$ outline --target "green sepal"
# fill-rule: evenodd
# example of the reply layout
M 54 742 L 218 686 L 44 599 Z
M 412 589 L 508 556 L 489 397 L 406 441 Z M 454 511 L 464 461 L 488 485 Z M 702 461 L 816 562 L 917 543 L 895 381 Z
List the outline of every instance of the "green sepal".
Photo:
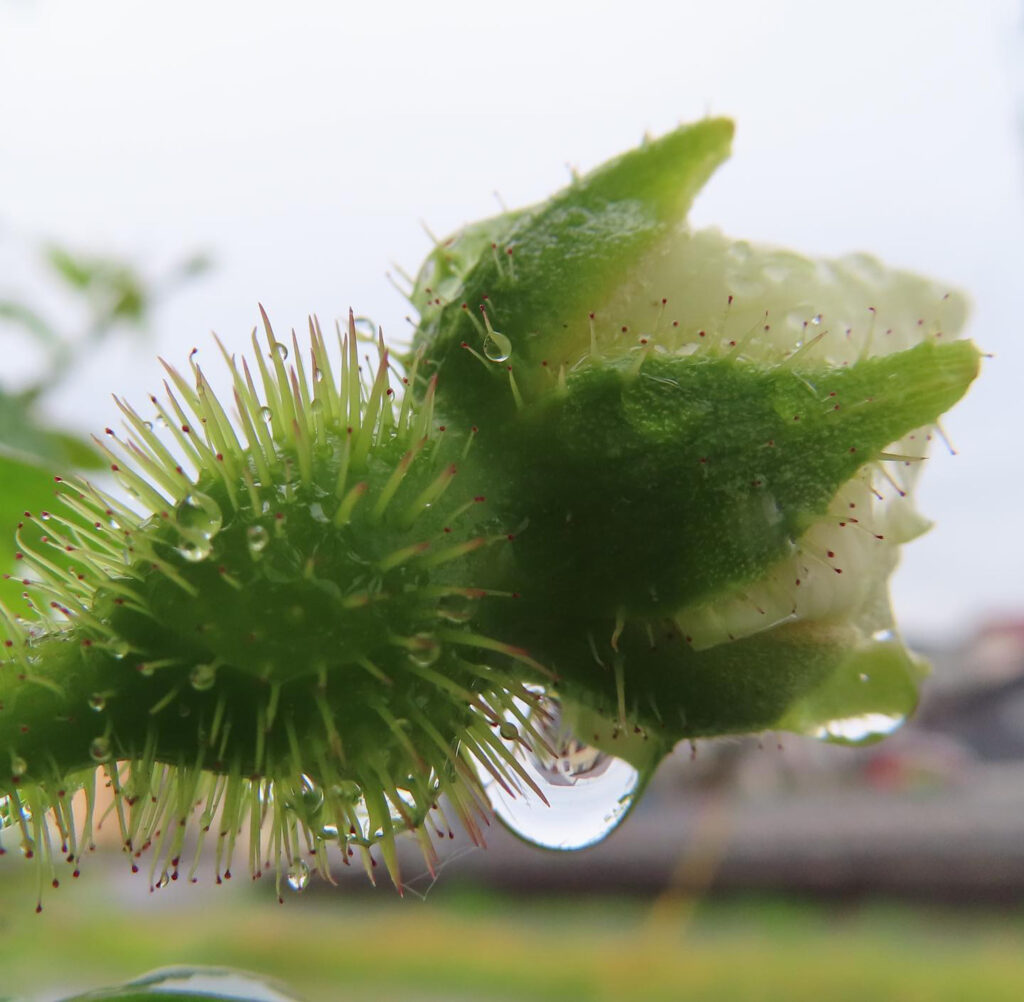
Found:
M 638 369 L 628 361 L 581 369 L 566 385 L 504 427 L 489 457 L 505 479 L 504 505 L 528 526 L 516 543 L 522 576 L 516 590 L 542 592 L 554 606 L 609 616 L 666 614 L 762 577 L 825 512 L 839 488 L 904 434 L 933 422 L 962 396 L 978 371 L 978 351 L 969 341 L 926 342 L 908 350 L 839 367 L 770 366 L 715 356 L 651 357 Z
M 512 409 L 509 398 L 494 393 L 494 378 L 483 378 L 478 362 L 461 345 L 481 346 L 488 323 L 509 341 L 517 363 L 525 363 L 527 381 L 520 389 L 529 396 L 542 359 L 577 359 L 590 345 L 589 313 L 599 310 L 637 263 L 684 218 L 695 195 L 729 152 L 734 126 L 726 119 L 709 119 L 678 129 L 606 163 L 539 206 L 480 222 L 438 245 L 421 270 L 411 299 L 422 315 L 413 349 L 426 348 L 430 362 L 444 372 L 440 399 L 444 406 L 478 423 Z

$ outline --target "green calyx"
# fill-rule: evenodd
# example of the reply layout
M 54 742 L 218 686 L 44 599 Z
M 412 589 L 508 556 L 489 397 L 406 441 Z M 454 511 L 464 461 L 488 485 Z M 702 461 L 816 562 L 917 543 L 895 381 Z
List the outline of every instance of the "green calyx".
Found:
M 305 887 L 310 863 L 328 875 L 330 851 L 385 864 L 400 887 L 395 836 L 412 831 L 433 866 L 432 832 L 447 834 L 451 814 L 480 842 L 488 804 L 523 837 L 551 847 L 578 847 L 605 835 L 632 806 L 658 762 L 678 740 L 781 728 L 852 743 L 884 735 L 914 708 L 922 667 L 899 643 L 886 594 L 899 546 L 925 528 L 909 496 L 934 425 L 977 375 L 978 350 L 955 338 L 964 314 L 960 298 L 863 257 L 823 263 L 685 228 L 683 218 L 696 192 L 728 152 L 732 124 L 712 119 L 652 141 L 582 178 L 545 204 L 479 223 L 436 248 L 410 294 L 421 315 L 413 350 L 398 370 L 380 339 L 374 369 L 361 369 L 354 322 L 331 350 L 313 322 L 308 348 L 280 343 L 269 326 L 250 363 L 226 356 L 234 400 L 219 402 L 197 364 L 188 380 L 169 367 L 171 387 L 150 421 L 122 402 L 127 436 L 105 446 L 117 490 L 62 480 L 50 511 L 25 513 L 17 535 L 27 605 L 0 611 L 0 822 L 52 871 L 54 823 L 74 865 L 89 842 L 97 767 L 107 773 L 126 850 L 136 857 L 151 846 L 153 886 L 175 879 L 189 826 L 212 842 L 218 880 L 229 872 L 238 834 L 248 828 L 252 874 L 276 859 L 278 881 Z M 524 818 L 518 804 L 552 802 L 576 782 L 602 783 L 610 801 L 571 837 Z

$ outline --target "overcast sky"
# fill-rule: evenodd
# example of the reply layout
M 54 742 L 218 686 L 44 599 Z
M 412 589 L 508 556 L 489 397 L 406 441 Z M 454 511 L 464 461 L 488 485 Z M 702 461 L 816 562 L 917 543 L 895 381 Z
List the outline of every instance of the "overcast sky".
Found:
M 112 422 L 111 390 L 140 398 L 158 384 L 157 350 L 180 360 L 194 344 L 209 352 L 211 328 L 240 350 L 263 301 L 280 328 L 302 325 L 309 311 L 331 320 L 352 306 L 396 337 L 407 330 L 407 306 L 383 277 L 393 261 L 413 271 L 430 246 L 420 221 L 439 234 L 496 210 L 495 190 L 509 206 L 539 200 L 567 182 L 569 166 L 587 169 L 652 134 L 710 113 L 734 116 L 738 129 L 733 156 L 700 197 L 690 218 L 730 233 L 821 255 L 863 250 L 967 289 L 974 305 L 970 334 L 993 355 L 971 396 L 943 422 L 960 455 L 934 455 L 922 481 L 921 506 L 938 527 L 907 549 L 895 586 L 897 613 L 910 636 L 961 631 L 995 613 L 1024 614 L 1021 433 L 1024 428 L 1024 188 L 1022 162 L 1024 14 L 1011 0 L 931 0 L 927 2 L 633 2 L 401 3 L 127 2 L 0 0 L 0 296 L 31 285 L 25 247 L 42 238 L 123 255 L 157 271 L 183 253 L 202 247 L 216 256 L 217 270 L 160 308 L 153 343 L 94 361 L 57 404 L 60 417 L 85 430 Z

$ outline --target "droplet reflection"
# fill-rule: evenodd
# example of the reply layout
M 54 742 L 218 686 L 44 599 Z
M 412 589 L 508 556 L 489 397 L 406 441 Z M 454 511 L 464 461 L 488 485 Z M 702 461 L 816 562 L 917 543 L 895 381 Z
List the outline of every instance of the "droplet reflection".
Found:
M 524 707 L 534 728 L 543 736 L 550 749 L 545 749 L 527 739 L 506 741 L 525 771 L 545 796 L 547 805 L 522 781 L 513 797 L 484 770 L 481 774 L 490 803 L 496 815 L 515 835 L 537 846 L 562 850 L 580 849 L 603 840 L 621 823 L 635 801 L 641 782 L 640 772 L 629 763 L 579 740 L 563 721 L 559 703 L 544 696 L 535 707 Z

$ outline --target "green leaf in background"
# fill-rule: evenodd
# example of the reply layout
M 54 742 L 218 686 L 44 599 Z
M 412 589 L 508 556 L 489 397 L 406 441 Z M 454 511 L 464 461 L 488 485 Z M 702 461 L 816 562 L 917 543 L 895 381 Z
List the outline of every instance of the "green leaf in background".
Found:
M 47 262 L 59 278 L 72 288 L 84 292 L 92 302 L 100 318 L 107 322 L 125 322 L 134 326 L 141 326 L 148 312 L 150 304 L 150 292 L 145 281 L 136 270 L 122 262 L 99 256 L 77 255 L 59 246 L 51 246 L 47 252 Z
M 50 430 L 42 425 L 23 396 L 8 394 L 0 390 L 0 454 L 20 460 L 25 463 L 55 468 L 53 472 L 68 472 L 72 466 L 87 469 L 99 469 L 104 465 L 91 445 L 68 432 Z M 4 492 L 13 487 L 14 481 L 2 480 Z
M 36 511 L 50 507 L 54 494 L 54 475 L 69 473 L 72 469 L 95 470 L 102 467 L 102 461 L 90 444 L 67 432 L 49 430 L 34 420 L 31 406 L 21 397 L 0 392 L 0 575 L 13 571 L 16 548 L 15 530 L 25 511 Z M 22 605 L 20 597 L 23 587 L 19 581 L 0 578 L 0 600 L 14 611 Z
M 1 573 L 6 574 L 14 567 L 16 547 L 14 529 L 25 510 L 36 510 L 46 508 L 52 501 L 54 490 L 53 475 L 48 469 L 25 460 L 0 453 L 0 563 Z M 14 612 L 24 605 L 19 596 L 24 589 L 19 580 L 0 578 L 0 600 Z
M 41 342 L 51 346 L 58 345 L 61 340 L 58 334 L 48 322 L 36 311 L 22 303 L 11 299 L 2 299 L 0 303 L 0 320 L 5 320 L 25 330 Z

